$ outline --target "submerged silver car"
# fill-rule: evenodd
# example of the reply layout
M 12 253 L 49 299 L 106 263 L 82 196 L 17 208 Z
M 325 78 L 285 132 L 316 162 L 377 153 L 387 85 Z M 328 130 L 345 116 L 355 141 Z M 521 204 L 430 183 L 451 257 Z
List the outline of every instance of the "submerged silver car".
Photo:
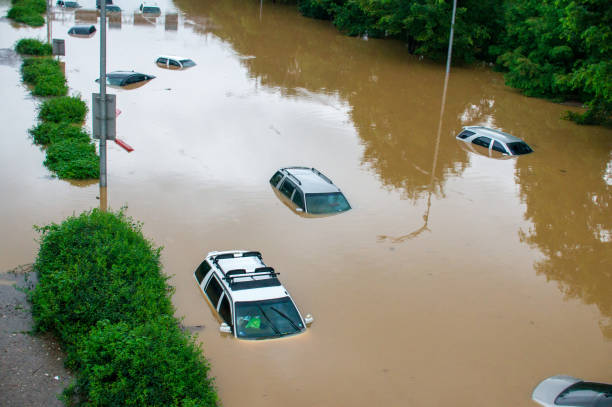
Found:
M 588 382 L 570 376 L 558 375 L 544 380 L 537 385 L 532 394 L 532 399 L 539 404 L 545 407 L 554 407 L 558 406 L 575 407 L 612 407 L 612 385 L 600 383 Z
M 288 201 L 291 208 L 297 212 L 318 215 L 328 215 L 348 211 L 351 207 L 344 195 L 336 185 L 327 177 L 319 171 L 313 168 L 305 167 L 286 167 L 278 170 L 270 179 L 270 184 L 284 196 Z
M 514 156 L 526 154 L 533 152 L 532 148 L 521 139 L 504 132 L 497 130 L 481 126 L 466 126 L 456 137 L 458 140 L 486 148 L 490 151 L 496 151 L 508 156 Z

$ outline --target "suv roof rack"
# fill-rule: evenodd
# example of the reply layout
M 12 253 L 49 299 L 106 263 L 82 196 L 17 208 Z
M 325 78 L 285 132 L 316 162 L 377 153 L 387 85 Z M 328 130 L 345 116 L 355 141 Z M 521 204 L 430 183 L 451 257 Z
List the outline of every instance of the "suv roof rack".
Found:
M 316 169 L 315 168 L 311 168 L 312 172 L 313 172 L 318 175 L 330 184 L 333 184 L 333 182 L 326 176 L 322 173 Z
M 230 285 L 238 283 L 233 280 L 241 278 L 241 279 L 248 278 L 254 279 L 254 277 L 265 277 L 276 278 L 280 273 L 274 271 L 273 267 L 262 267 L 257 269 L 253 272 L 248 273 L 243 269 L 231 270 L 226 273 L 224 278 Z

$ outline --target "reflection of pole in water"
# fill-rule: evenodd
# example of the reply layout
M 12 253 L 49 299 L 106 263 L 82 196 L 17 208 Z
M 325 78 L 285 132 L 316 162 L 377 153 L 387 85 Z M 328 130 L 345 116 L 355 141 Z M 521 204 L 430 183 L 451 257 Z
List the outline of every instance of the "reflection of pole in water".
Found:
M 100 202 L 100 210 L 105 212 L 107 209 L 107 187 L 100 186 L 99 196 Z
M 260 22 L 262 21 L 263 4 L 263 0 L 260 0 L 259 18 Z
M 422 227 L 408 234 L 394 238 L 386 236 L 379 236 L 379 240 L 389 239 L 394 243 L 402 242 L 416 237 L 426 230 L 429 230 L 428 226 L 431 204 L 431 199 L 434 188 L 435 173 L 437 164 L 443 119 L 445 107 L 451 60 L 455 18 L 456 8 L 456 0 L 454 0 L 449 40 L 446 69 L 443 90 L 436 141 L 434 151 L 432 167 L 430 175 L 430 183 L 428 189 L 427 207 L 423 216 L 424 224 Z

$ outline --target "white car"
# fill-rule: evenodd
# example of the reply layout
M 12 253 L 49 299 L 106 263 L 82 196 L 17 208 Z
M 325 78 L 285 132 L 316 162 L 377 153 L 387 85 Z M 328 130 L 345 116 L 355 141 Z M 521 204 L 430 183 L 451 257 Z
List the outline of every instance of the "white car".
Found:
M 513 156 L 527 154 L 533 152 L 530 146 L 522 140 L 505 132 L 481 126 L 466 126 L 456 137 L 458 140 L 488 149 L 490 151 L 496 151 L 508 156 Z
M 537 385 L 532 394 L 532 399 L 539 404 L 545 407 L 555 407 L 559 406 L 574 407 L 612 407 L 612 385 L 608 384 L 588 382 L 569 376 L 557 375 L 544 380 Z
M 161 55 L 155 61 L 158 66 L 163 68 L 172 69 L 182 69 L 192 67 L 197 64 L 191 59 L 178 56 Z
M 314 321 L 311 315 L 302 317 L 290 295 L 280 282 L 277 273 L 263 262 L 261 253 L 253 251 L 226 251 L 222 252 L 210 252 L 193 274 L 198 285 L 222 321 L 220 332 L 233 334 L 236 338 L 256 340 L 277 338 L 301 333 Z
M 304 167 L 286 167 L 278 170 L 270 179 L 270 184 L 283 195 L 287 198 L 290 206 L 294 211 L 317 215 L 334 214 L 349 211 L 351 207 L 346 198 L 338 187 L 327 177 L 319 171 L 314 168 Z

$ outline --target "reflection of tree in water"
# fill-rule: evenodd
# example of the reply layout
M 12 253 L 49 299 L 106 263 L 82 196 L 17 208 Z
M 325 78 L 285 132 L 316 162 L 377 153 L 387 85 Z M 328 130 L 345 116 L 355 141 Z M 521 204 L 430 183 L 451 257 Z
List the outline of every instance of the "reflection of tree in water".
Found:
M 541 152 L 540 157 L 534 154 L 527 160 L 517 160 L 517 176 L 519 180 L 521 196 L 527 207 L 525 218 L 533 223 L 529 230 L 520 231 L 520 240 L 537 247 L 547 258 L 536 263 L 535 267 L 538 274 L 545 276 L 548 281 L 556 281 L 567 298 L 578 298 L 588 304 L 596 305 L 605 318 L 599 323 L 605 336 L 612 340 L 612 216 L 610 216 L 611 186 L 605 183 L 606 165 L 610 158 L 605 147 L 598 145 L 596 140 L 585 140 L 593 144 L 581 147 L 581 155 L 572 154 L 572 146 L 555 152 L 558 158 L 554 161 L 543 156 L 547 152 Z M 557 161 L 558 168 L 547 168 L 544 164 Z M 538 174 L 537 171 L 546 171 L 548 175 Z
M 406 199 L 417 200 L 430 188 L 432 159 L 437 130 L 445 67 L 417 61 L 398 49 L 398 44 L 390 41 L 380 41 L 375 48 L 367 42 L 341 35 L 326 23 L 300 17 L 293 7 L 275 5 L 273 11 L 263 10 L 263 23 L 259 18 L 260 14 L 259 3 L 230 0 L 220 2 L 179 0 L 175 3 L 188 14 L 206 15 L 219 27 L 212 30 L 215 35 L 229 42 L 238 53 L 255 58 L 244 58 L 242 62 L 259 84 L 278 90 L 285 96 L 299 96 L 305 92 L 333 95 L 350 104 L 350 114 L 364 147 L 363 163 L 374 170 L 384 185 L 391 189 L 398 189 Z M 459 174 L 465 169 L 468 159 L 466 153 L 457 147 L 454 136 L 462 126 L 461 115 L 471 105 L 480 106 L 479 113 L 484 116 L 493 109 L 489 104 L 492 98 L 472 91 L 449 96 L 433 188 L 436 194 L 443 195 L 443 185 L 448 176 Z M 210 27 L 202 26 L 201 30 L 209 33 Z M 236 8 L 241 8 L 240 17 L 236 17 Z

